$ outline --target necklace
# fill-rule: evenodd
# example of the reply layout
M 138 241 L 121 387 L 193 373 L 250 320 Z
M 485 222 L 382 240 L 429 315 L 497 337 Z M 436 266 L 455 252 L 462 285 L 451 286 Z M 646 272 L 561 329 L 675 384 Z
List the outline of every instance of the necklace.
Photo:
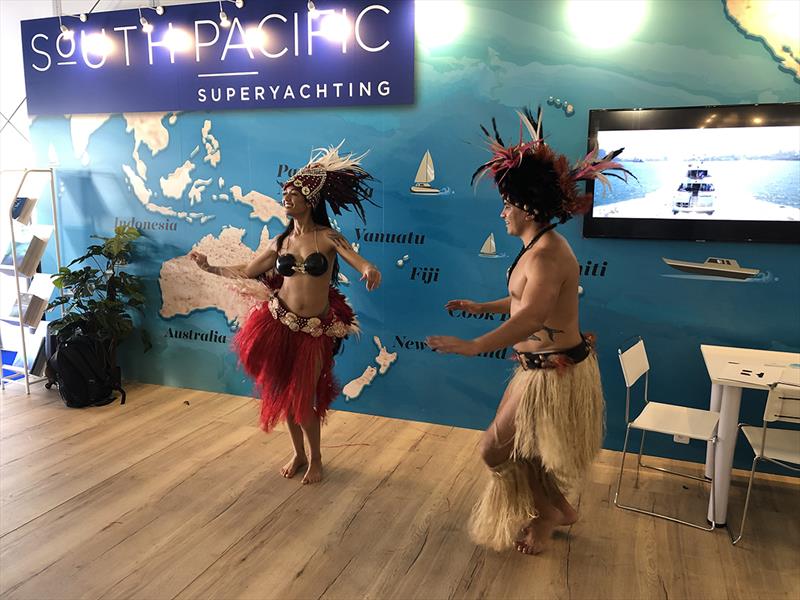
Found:
M 510 282 L 510 278 L 513 271 L 522 256 L 546 233 L 556 227 L 555 223 L 548 225 L 540 230 L 527 245 L 522 248 L 507 271 L 507 283 Z

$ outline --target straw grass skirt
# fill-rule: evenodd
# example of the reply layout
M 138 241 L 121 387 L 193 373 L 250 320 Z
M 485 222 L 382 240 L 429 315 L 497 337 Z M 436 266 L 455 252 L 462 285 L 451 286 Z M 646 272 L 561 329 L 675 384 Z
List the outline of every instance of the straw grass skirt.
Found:
M 469 526 L 470 536 L 477 543 L 500 551 L 511 546 L 522 526 L 537 514 L 530 484 L 530 477 L 539 477 L 546 491 L 556 485 L 562 490 L 574 489 L 579 483 L 601 447 L 604 434 L 604 401 L 596 354 L 592 351 L 584 361 L 559 368 L 524 369 L 519 366 L 509 384 L 510 397 L 517 402 L 514 445 L 510 459 L 491 471 L 489 480 L 482 496 L 473 510 Z M 539 461 L 544 469 L 537 468 Z

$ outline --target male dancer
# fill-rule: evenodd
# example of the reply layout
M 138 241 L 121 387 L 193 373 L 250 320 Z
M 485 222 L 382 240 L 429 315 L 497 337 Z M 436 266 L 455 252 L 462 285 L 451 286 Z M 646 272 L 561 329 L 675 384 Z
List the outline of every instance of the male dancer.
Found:
M 493 157 L 473 174 L 473 183 L 491 171 L 503 200 L 502 214 L 509 234 L 520 238 L 523 246 L 507 273 L 509 297 L 481 304 L 470 300 L 452 300 L 445 307 L 475 313 L 506 313 L 511 317 L 494 330 L 471 341 L 442 335 L 428 338 L 429 347 L 441 352 L 474 355 L 513 346 L 519 365 L 500 402 L 495 419 L 482 437 L 482 457 L 491 471 L 489 484 L 473 512 L 469 530 L 475 542 L 500 550 L 514 545 L 519 552 L 537 554 L 546 548 L 556 526 L 573 524 L 579 516 L 560 490 L 579 481 L 601 446 L 604 430 L 604 404 L 600 375 L 591 337 L 580 333 L 578 313 L 579 265 L 567 241 L 553 229 L 587 207 L 589 197 L 577 192 L 577 181 L 595 178 L 608 185 L 604 170 L 628 172 L 613 160 L 621 149 L 598 161 L 592 152 L 571 170 L 564 155 L 557 155 L 542 140 L 540 120 L 526 110 L 518 115 L 532 140 L 506 147 L 496 130 L 493 139 L 485 128 Z

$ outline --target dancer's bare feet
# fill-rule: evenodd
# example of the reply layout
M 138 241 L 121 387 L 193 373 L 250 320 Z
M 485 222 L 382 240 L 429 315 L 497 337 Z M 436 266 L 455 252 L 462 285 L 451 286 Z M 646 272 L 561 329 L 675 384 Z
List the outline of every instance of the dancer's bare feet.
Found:
M 307 464 L 307 459 L 305 455 L 301 455 L 295 454 L 292 459 L 281 468 L 280 472 L 283 477 L 288 478 L 292 478 L 297 472 L 301 468 Z
M 539 516 L 534 518 L 522 529 L 520 537 L 516 540 L 515 545 L 516 550 L 522 553 L 530 555 L 539 554 L 549 547 L 554 530 L 559 524 L 559 520 L 555 513 L 549 517 Z
M 559 526 L 569 526 L 577 522 L 579 516 L 577 511 L 565 500 L 558 507 L 553 509 L 547 516 L 540 516 L 530 520 L 526 526 L 522 528 L 520 535 L 515 543 L 515 548 L 520 552 L 527 554 L 539 554 L 548 547 L 555 528 Z
M 539 514 L 528 522 L 522 529 L 515 543 L 515 547 L 519 552 L 527 554 L 539 554 L 549 547 L 555 528 L 559 526 L 566 526 L 575 523 L 578 519 L 578 512 L 562 497 L 558 502 L 557 506 L 550 504 L 539 510 Z
M 302 484 L 312 484 L 321 481 L 323 474 L 322 462 L 321 459 L 311 459 L 306 473 L 302 480 Z

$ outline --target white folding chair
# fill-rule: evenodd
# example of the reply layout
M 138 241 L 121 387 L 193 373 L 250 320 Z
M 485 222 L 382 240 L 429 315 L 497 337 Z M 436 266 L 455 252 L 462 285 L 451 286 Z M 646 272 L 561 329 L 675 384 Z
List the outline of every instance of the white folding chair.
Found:
M 787 463 L 800 466 L 800 430 L 769 428 L 768 423 L 782 422 L 791 423 L 800 423 L 800 386 L 778 383 L 770 387 L 761 427 L 740 424 L 739 428 L 755 453 L 750 474 L 742 520 L 738 538 L 730 531 L 731 538 L 734 545 L 741 540 L 744 530 L 757 463 L 762 459 L 799 473 L 800 469 Z
M 638 341 L 625 351 L 620 348 L 618 352 L 626 387 L 626 400 L 625 417 L 627 425 L 619 476 L 613 503 L 619 508 L 661 518 L 707 531 L 713 530 L 716 526 L 715 520 L 711 521 L 709 526 L 699 525 L 667 515 L 623 504 L 620 497 L 620 490 L 624 468 L 628 441 L 631 429 L 637 429 L 643 431 L 638 455 L 635 486 L 638 486 L 640 466 L 708 483 L 706 478 L 649 465 L 642 463 L 642 457 L 646 431 L 710 442 L 716 444 L 719 413 L 705 410 L 650 401 L 648 395 L 650 367 L 642 338 L 638 337 Z M 644 408 L 635 419 L 630 420 L 630 409 L 631 389 L 644 374 L 645 379 L 644 386 Z M 714 474 L 712 471 L 711 488 L 711 502 L 714 506 Z

